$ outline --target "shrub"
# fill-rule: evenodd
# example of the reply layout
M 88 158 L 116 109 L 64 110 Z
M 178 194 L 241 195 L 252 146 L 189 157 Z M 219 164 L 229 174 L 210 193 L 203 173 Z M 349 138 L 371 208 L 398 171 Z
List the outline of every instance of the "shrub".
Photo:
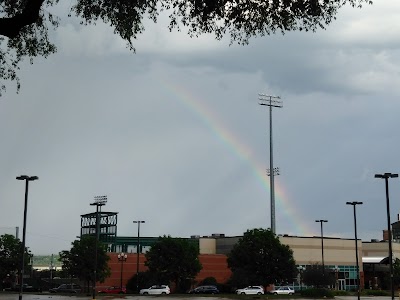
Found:
M 366 289 L 362 291 L 363 296 L 364 295 L 371 296 L 390 296 L 390 293 L 388 291 L 384 290 L 376 290 L 370 289 Z
M 335 297 L 336 296 L 351 296 L 352 294 L 347 291 L 343 290 L 334 290 L 332 291 Z
M 208 277 L 204 278 L 201 282 L 200 285 L 212 285 L 216 286 L 217 284 L 217 279 L 216 281 L 215 277 Z
M 139 275 L 139 290 L 143 288 L 147 288 L 153 285 L 158 284 L 168 284 L 168 282 L 167 281 L 163 281 L 158 279 L 156 274 L 149 272 L 150 271 L 146 271 L 144 272 L 140 272 Z M 126 287 L 129 293 L 136 291 L 137 293 L 137 274 L 134 274 L 128 281 L 126 285 Z
M 330 290 L 326 289 L 320 289 L 314 288 L 316 289 L 310 289 L 302 290 L 301 292 L 301 296 L 305 297 L 318 298 L 334 298 L 334 292 Z
M 231 285 L 227 284 L 217 284 L 217 287 L 220 292 L 220 293 L 224 294 L 229 293 L 233 293 L 235 290 Z

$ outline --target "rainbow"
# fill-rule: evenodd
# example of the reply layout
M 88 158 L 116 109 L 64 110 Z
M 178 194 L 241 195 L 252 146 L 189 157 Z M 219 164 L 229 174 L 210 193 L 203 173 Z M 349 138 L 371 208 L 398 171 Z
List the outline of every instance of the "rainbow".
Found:
M 216 115 L 215 112 L 205 105 L 205 101 L 200 100 L 187 89 L 164 78 L 159 80 L 163 88 L 176 98 L 175 99 L 201 121 L 219 141 L 223 144 L 240 159 L 248 164 L 252 171 L 256 179 L 266 191 L 269 196 L 270 188 L 269 179 L 266 174 L 266 168 L 265 164 L 257 160 L 256 156 L 250 147 L 244 144 L 221 122 L 221 118 Z M 282 212 L 285 216 L 285 222 L 291 224 L 292 232 L 284 232 L 293 235 L 299 235 L 303 236 L 308 235 L 313 232 L 306 223 L 301 220 L 305 219 L 300 216 L 298 207 L 289 202 L 289 198 L 286 194 L 282 185 L 276 179 L 275 183 L 276 207 L 276 212 Z M 279 221 L 277 216 L 277 228 L 279 233 Z

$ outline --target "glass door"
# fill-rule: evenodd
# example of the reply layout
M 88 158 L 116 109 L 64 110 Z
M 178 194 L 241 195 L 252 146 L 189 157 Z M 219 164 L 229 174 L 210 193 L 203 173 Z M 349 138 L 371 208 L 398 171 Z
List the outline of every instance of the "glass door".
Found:
M 338 290 L 345 290 L 346 288 L 346 280 L 344 279 L 339 279 L 338 282 Z

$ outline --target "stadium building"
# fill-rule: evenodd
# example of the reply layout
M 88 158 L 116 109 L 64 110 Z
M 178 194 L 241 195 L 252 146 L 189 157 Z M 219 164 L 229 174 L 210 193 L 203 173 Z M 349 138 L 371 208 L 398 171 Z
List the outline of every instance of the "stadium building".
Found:
M 328 237 L 323 237 L 323 242 L 320 236 L 305 237 L 284 235 L 278 235 L 281 243 L 289 246 L 292 250 L 299 272 L 298 277 L 293 279 L 293 286 L 295 290 L 302 289 L 301 271 L 314 264 L 322 264 L 322 259 L 326 268 L 330 269 L 335 276 L 336 282 L 334 288 L 340 290 L 354 290 L 357 286 L 357 268 L 354 239 L 348 239 Z M 123 286 L 137 271 L 142 272 L 146 270 L 145 261 L 145 254 L 159 237 L 123 237 L 117 235 L 117 212 L 99 212 L 99 240 L 108 245 L 110 260 L 109 264 L 113 274 L 103 283 L 99 284 L 98 288 L 105 286 L 119 286 L 122 277 Z M 227 255 L 241 237 L 237 236 L 226 236 L 222 234 L 212 234 L 208 236 L 191 236 L 189 239 L 198 244 L 200 252 L 199 260 L 204 267 L 195 279 L 195 284 L 200 282 L 207 277 L 214 277 L 220 283 L 224 283 L 230 278 L 231 272 L 227 265 Z M 383 240 L 372 240 L 367 242 L 357 241 L 361 288 L 381 288 L 383 278 L 389 273 L 388 256 L 388 240 L 386 231 L 383 231 Z M 81 215 L 81 235 L 96 233 L 96 213 Z M 393 231 L 397 230 L 398 234 L 393 234 L 394 238 L 392 245 L 394 257 L 400 257 L 400 220 L 393 224 Z M 118 260 L 118 254 L 123 253 L 127 254 L 127 259 L 123 261 Z

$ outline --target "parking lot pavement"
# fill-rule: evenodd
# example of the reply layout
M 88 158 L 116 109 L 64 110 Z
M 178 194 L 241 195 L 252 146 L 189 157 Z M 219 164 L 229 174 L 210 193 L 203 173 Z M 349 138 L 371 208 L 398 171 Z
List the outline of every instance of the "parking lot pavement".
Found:
M 207 297 L 188 295 L 178 295 L 175 297 L 174 295 L 158 296 L 121 295 L 98 295 L 95 300 L 119 300 L 117 299 L 126 300 L 168 300 L 166 299 L 173 300 L 171 298 L 178 300 L 221 300 L 224 298 L 219 296 L 211 297 L 207 296 Z M 88 295 L 59 295 L 43 293 L 44 294 L 23 294 L 22 300 L 88 300 L 92 300 L 92 297 Z M 0 293 L 0 300 L 19 300 L 19 293 Z M 391 296 L 361 296 L 360 299 L 363 300 L 391 300 Z M 334 300 L 357 300 L 357 296 L 336 296 Z M 293 298 L 287 297 L 287 300 L 293 299 L 298 300 L 309 300 L 311 299 Z M 256 300 L 267 300 L 269 297 L 260 297 Z M 395 300 L 400 300 L 399 295 L 396 295 Z M 244 297 L 244 299 L 248 300 L 248 297 Z M 280 298 L 280 300 L 285 300 L 285 298 Z M 230 299 L 228 296 L 226 299 Z
M 369 299 L 378 300 L 390 300 L 391 298 L 391 296 L 361 296 L 360 299 L 363 300 L 371 300 Z M 337 296 L 336 295 L 335 300 L 357 300 L 357 296 Z M 395 296 L 394 300 L 399 300 L 399 297 L 397 296 Z
M 22 300 L 66 300 L 81 299 L 90 300 L 91 298 L 92 297 L 84 296 L 72 296 L 74 295 L 68 296 L 64 295 L 44 294 L 46 293 L 40 294 L 36 294 L 24 293 L 22 296 Z M 0 293 L 0 300 L 18 300 L 19 298 L 19 294 L 17 293 Z
M 224 298 L 220 297 L 205 297 L 189 295 L 177 295 L 176 297 L 173 295 L 160 296 L 160 295 L 151 296 L 127 295 L 97 295 L 96 300 L 134 300 L 172 300 L 172 299 L 179 300 L 220 300 Z M 44 294 L 30 294 L 26 293 L 28 294 L 23 294 L 22 300 L 85 300 L 92 300 L 92 296 L 88 295 L 61 295 L 42 293 Z M 19 293 L 0 293 L 0 300 L 19 300 Z
M 52 294 L 48 293 L 36 294 L 24 293 L 22 296 L 22 300 L 92 300 L 92 295 L 77 295 L 73 294 L 69 295 L 64 295 Z M 150 296 L 128 295 L 114 295 L 108 294 L 110 295 L 97 295 L 96 300 L 114 300 L 112 299 L 119 300 L 117 299 L 126 300 L 148 300 L 152 299 L 163 300 L 167 300 L 167 298 L 174 298 L 174 295 L 160 296 Z M 0 300 L 19 300 L 19 293 L 0 293 Z M 202 297 L 187 297 L 193 300 L 198 300 Z M 179 295 L 179 300 L 183 300 L 186 298 Z M 209 298 L 206 300 L 214 300 L 213 298 Z M 175 298 L 178 299 L 178 297 Z

